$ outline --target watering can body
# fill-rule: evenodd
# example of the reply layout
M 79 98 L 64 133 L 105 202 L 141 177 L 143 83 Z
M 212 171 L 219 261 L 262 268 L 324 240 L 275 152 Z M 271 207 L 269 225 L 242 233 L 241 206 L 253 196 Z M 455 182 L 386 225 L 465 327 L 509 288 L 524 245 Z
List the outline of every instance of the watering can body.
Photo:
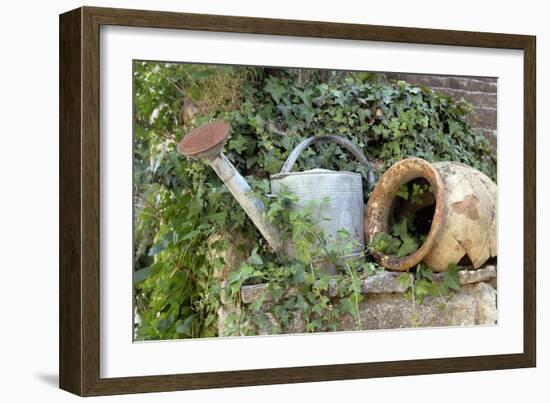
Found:
M 281 173 L 271 176 L 271 193 L 276 196 L 283 188 L 298 197 L 298 201 L 290 207 L 297 210 L 306 207 L 311 203 L 315 206 L 314 215 L 322 226 L 327 242 L 327 249 L 332 250 L 334 245 L 338 238 L 338 232 L 342 230 L 346 231 L 355 245 L 350 254 L 360 255 L 364 248 L 364 209 L 362 176 L 356 173 L 333 171 L 321 169 L 315 169 L 302 172 Z M 283 245 L 284 253 L 291 257 L 296 257 L 292 241 L 285 241 Z
M 323 142 L 330 142 L 338 144 L 355 156 L 358 161 L 369 168 L 367 180 L 369 187 L 375 183 L 372 168 L 363 153 L 352 143 L 348 139 L 338 136 L 327 135 L 307 138 L 297 145 L 288 157 L 279 174 L 271 175 L 271 192 L 275 195 L 285 188 L 299 199 L 291 208 L 296 209 L 304 208 L 312 202 L 316 207 L 315 216 L 322 227 L 327 244 L 327 250 L 334 250 L 339 240 L 338 232 L 345 231 L 349 236 L 349 240 L 354 245 L 352 251 L 347 251 L 347 256 L 351 257 L 360 255 L 364 249 L 364 215 L 365 209 L 363 197 L 363 189 L 362 176 L 358 173 L 320 169 L 315 169 L 299 172 L 292 172 L 293 167 L 299 156 L 305 149 L 314 143 Z M 289 256 L 294 257 L 294 250 L 292 242 L 283 242 L 284 253 Z M 328 267 L 328 272 L 334 269 Z

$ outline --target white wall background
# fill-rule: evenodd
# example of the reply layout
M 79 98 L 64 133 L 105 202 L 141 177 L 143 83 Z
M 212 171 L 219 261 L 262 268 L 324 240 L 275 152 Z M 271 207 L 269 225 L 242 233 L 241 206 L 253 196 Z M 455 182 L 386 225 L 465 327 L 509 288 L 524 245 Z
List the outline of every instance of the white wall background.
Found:
M 19 0 L 4 3 L 2 9 L 0 79 L 0 186 L 0 352 L 0 396 L 4 402 L 32 401 L 51 402 L 77 401 L 76 397 L 57 389 L 58 339 L 58 14 L 81 5 L 79 1 L 35 2 Z M 544 270 L 550 259 L 544 248 L 549 239 L 544 230 L 549 221 L 550 188 L 544 185 L 544 172 L 550 170 L 550 159 L 542 157 L 550 150 L 550 139 L 542 134 L 550 132 L 550 118 L 543 113 L 550 108 L 549 78 L 545 73 L 550 71 L 550 31 L 544 2 L 532 0 L 519 2 L 462 0 L 446 4 L 439 1 L 403 1 L 373 2 L 345 0 L 334 2 L 283 0 L 271 2 L 236 0 L 193 0 L 176 2 L 164 0 L 121 0 L 115 1 L 89 1 L 90 5 L 311 20 L 532 34 L 537 35 L 538 57 L 538 184 L 538 368 L 530 369 L 287 385 L 110 397 L 100 399 L 111 402 L 194 401 L 209 402 L 270 402 L 306 400 L 329 401 L 356 399 L 363 401 L 456 402 L 489 400 L 504 402 L 513 401 L 546 402 L 550 396 L 546 385 L 550 371 L 550 317 L 546 311 L 550 301 L 550 275 Z

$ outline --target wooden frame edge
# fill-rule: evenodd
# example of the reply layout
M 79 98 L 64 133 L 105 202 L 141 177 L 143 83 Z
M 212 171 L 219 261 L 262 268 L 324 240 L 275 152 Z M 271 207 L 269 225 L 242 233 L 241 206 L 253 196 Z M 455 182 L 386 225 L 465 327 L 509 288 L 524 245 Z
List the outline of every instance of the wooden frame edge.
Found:
M 536 41 L 534 36 L 408 28 L 291 20 L 285 20 L 89 7 L 83 7 L 60 15 L 60 305 L 60 388 L 81 396 L 87 396 L 225 387 L 367 378 L 532 367 L 536 365 L 536 159 Z M 519 49 L 524 50 L 524 157 L 525 161 L 524 186 L 524 352 L 520 354 L 432 359 L 375 363 L 334 365 L 118 378 L 100 378 L 99 336 L 99 176 L 99 30 L 101 25 L 116 25 L 299 36 L 447 45 Z
M 525 359 L 529 367 L 536 367 L 536 223 L 536 100 L 536 36 L 525 37 L 524 52 L 524 175 L 524 353 Z
M 83 349 L 81 337 L 81 325 L 82 317 L 81 294 L 82 273 L 80 264 L 81 260 L 81 201 L 81 111 L 82 107 L 81 86 L 82 65 L 81 60 L 82 45 L 81 36 L 81 10 L 77 9 L 60 15 L 59 46 L 59 128 L 60 132 L 59 155 L 59 197 L 60 201 L 59 208 L 59 335 L 59 384 L 60 388 L 79 395 L 83 393 L 81 380 L 83 363 L 81 353 Z

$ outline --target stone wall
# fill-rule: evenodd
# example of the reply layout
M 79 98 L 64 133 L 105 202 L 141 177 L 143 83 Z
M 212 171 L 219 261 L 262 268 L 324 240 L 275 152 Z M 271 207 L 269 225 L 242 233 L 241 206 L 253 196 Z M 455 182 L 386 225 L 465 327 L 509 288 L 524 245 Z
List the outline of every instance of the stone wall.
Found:
M 488 77 L 473 77 L 438 75 L 429 75 L 402 73 L 387 73 L 386 75 L 391 78 L 405 81 L 412 84 L 424 86 L 431 88 L 436 91 L 442 92 L 456 99 L 463 98 L 472 104 L 473 108 L 472 114 L 470 120 L 472 127 L 483 131 L 486 136 L 491 142 L 496 150 L 497 136 L 497 79 Z
M 337 331 L 390 329 L 424 327 L 491 325 L 497 324 L 496 265 L 487 265 L 477 270 L 461 270 L 458 277 L 460 289 L 448 296 L 427 297 L 420 303 L 410 299 L 409 291 L 413 285 L 413 275 L 409 274 L 408 284 L 400 280 L 401 273 L 386 271 L 364 278 L 362 285 L 362 293 L 365 298 L 359 305 L 360 328 L 355 317 L 345 313 L 335 323 Z M 307 324 L 301 312 L 294 311 L 289 326 L 282 328 L 271 312 L 273 302 L 266 283 L 241 287 L 241 303 L 237 305 L 229 301 L 224 301 L 218 313 L 218 328 L 220 336 L 233 336 L 249 334 L 305 333 Z M 259 328 L 245 324 L 237 329 L 226 324 L 229 315 L 241 313 L 242 308 L 259 300 L 263 301 L 261 310 L 265 315 L 266 320 Z M 327 294 L 333 305 L 338 305 L 339 292 L 337 283 L 330 280 Z M 291 289 L 285 291 L 286 298 L 297 294 L 297 290 Z M 434 281 L 443 281 L 443 273 L 434 274 Z

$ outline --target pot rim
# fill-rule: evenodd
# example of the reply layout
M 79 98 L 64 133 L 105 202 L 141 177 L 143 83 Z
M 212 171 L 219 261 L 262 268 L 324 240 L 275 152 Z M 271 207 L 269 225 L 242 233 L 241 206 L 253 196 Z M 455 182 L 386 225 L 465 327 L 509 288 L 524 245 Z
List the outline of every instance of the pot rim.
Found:
M 426 160 L 415 157 L 411 157 L 400 161 L 391 166 L 380 178 L 373 191 L 368 201 L 365 222 L 365 239 L 369 243 L 377 232 L 388 232 L 389 220 L 396 194 L 400 186 L 418 178 L 424 178 L 431 184 L 435 198 L 435 209 L 430 230 L 425 241 L 418 250 L 411 254 L 403 257 L 373 252 L 373 256 L 381 265 L 391 270 L 405 271 L 420 263 L 434 245 L 442 229 L 445 205 L 445 188 L 443 180 L 435 167 Z

